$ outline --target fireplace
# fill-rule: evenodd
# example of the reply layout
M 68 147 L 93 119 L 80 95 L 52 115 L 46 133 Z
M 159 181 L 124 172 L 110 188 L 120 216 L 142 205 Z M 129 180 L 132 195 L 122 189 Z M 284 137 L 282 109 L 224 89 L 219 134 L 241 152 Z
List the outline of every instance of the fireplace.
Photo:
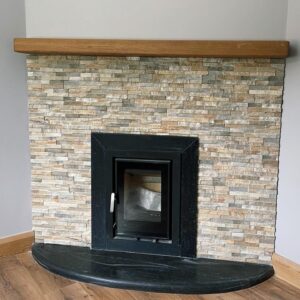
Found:
M 146 253 L 163 254 L 196 257 L 197 186 L 198 162 L 198 138 L 177 136 L 135 135 L 123 134 L 92 133 L 92 249 L 117 250 Z
M 49 270 L 74 279 L 110 286 L 155 291 L 189 293 L 205 293 L 227 291 L 253 285 L 270 277 L 274 273 L 271 266 L 251 263 L 270 263 L 274 248 L 278 161 L 282 96 L 285 61 L 281 59 L 247 57 L 234 55 L 230 58 L 213 57 L 206 57 L 117 57 L 58 55 L 30 55 L 27 59 L 28 70 L 33 210 L 33 225 L 36 235 L 36 242 L 32 250 L 34 258 Z M 227 49 L 233 42 L 222 44 L 212 49 Z M 236 44 L 243 54 L 248 44 Z M 260 42 L 253 47 L 257 56 L 257 46 L 264 45 Z M 169 49 L 177 48 L 171 43 Z

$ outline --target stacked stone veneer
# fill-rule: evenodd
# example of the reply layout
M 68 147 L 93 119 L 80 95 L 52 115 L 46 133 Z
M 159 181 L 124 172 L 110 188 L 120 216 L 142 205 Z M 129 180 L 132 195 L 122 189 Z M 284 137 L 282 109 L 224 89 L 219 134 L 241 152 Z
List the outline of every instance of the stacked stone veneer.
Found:
M 198 240 L 197 247 L 199 256 L 237 260 L 270 262 L 274 246 L 279 144 L 284 70 L 284 60 L 256 59 L 149 58 L 126 58 L 32 55 L 27 58 L 28 73 L 32 175 L 33 223 L 37 241 L 78 245 L 91 245 L 91 186 L 90 137 L 91 131 L 143 134 L 161 134 L 198 136 L 200 140 L 200 149 L 198 197 Z

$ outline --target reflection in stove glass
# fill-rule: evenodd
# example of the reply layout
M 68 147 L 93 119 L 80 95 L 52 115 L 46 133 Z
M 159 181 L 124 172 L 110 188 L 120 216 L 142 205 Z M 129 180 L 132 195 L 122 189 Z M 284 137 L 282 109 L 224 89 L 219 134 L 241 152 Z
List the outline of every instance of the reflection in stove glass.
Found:
M 124 219 L 130 221 L 161 222 L 161 170 L 148 170 L 130 169 L 126 169 L 124 173 Z

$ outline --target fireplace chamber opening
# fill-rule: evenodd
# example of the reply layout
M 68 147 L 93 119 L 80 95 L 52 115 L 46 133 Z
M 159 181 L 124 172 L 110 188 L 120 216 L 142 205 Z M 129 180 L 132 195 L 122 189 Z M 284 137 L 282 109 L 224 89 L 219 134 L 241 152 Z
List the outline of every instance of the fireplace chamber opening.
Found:
M 113 195 L 117 200 L 117 211 L 115 215 L 115 221 L 113 225 L 115 237 L 130 237 L 138 240 L 145 239 L 149 239 L 154 242 L 164 241 L 171 241 L 170 223 L 171 217 L 170 212 L 171 196 L 170 192 L 171 182 L 170 173 L 171 175 L 171 161 L 165 160 L 122 159 L 118 158 L 114 160 L 115 168 L 115 183 Z M 111 212 L 114 212 L 114 206 Z

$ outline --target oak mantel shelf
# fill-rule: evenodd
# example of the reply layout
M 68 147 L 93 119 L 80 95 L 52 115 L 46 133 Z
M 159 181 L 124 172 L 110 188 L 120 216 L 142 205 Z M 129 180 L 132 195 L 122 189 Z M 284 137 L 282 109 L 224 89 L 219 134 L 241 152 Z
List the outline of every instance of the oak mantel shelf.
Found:
M 80 55 L 103 56 L 144 56 L 167 57 L 214 57 L 247 58 L 284 58 L 288 56 L 289 45 L 289 41 L 225 41 L 185 40 L 114 40 L 92 39 L 66 39 L 44 38 L 16 38 L 14 41 L 14 51 L 17 52 L 32 54 L 65 55 Z

